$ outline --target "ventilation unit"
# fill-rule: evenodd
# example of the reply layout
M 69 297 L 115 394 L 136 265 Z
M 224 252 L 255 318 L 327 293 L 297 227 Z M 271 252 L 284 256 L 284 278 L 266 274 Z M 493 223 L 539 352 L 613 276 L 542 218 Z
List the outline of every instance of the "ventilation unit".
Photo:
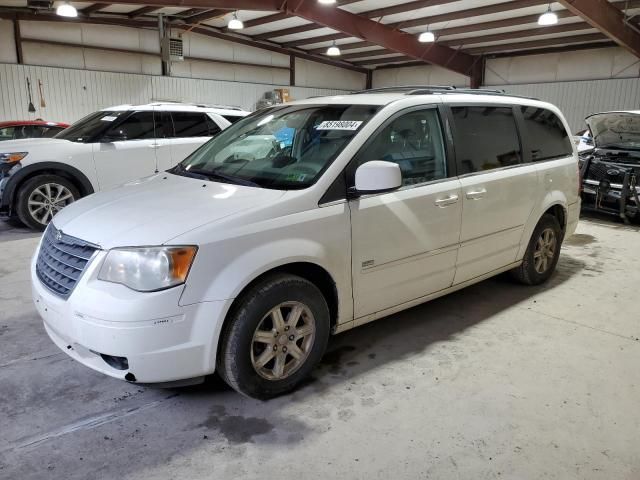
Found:
M 162 49 L 161 49 L 163 61 L 167 62 L 172 61 L 184 61 L 183 44 L 183 40 L 180 38 L 170 38 L 166 37 L 162 39 Z

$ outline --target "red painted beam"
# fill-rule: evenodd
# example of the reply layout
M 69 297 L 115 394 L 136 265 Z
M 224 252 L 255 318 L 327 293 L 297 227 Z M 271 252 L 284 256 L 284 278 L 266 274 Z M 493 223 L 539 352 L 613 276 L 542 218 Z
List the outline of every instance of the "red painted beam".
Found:
M 605 0 L 558 0 L 562 5 L 576 15 L 581 17 L 594 27 L 639 58 L 640 58 L 640 33 L 625 23 L 625 17 L 623 12 Z
M 471 76 L 475 60 L 472 56 L 438 44 L 439 43 L 427 44 L 418 43 L 417 37 L 395 29 L 388 26 L 359 16 L 338 8 L 334 9 L 328 9 L 319 4 L 314 0 L 301 0 L 295 7 L 289 4 L 285 6 L 287 13 L 294 15 L 338 31 L 351 36 L 375 43 L 382 47 L 407 56 L 413 59 L 426 61 L 464 75 Z

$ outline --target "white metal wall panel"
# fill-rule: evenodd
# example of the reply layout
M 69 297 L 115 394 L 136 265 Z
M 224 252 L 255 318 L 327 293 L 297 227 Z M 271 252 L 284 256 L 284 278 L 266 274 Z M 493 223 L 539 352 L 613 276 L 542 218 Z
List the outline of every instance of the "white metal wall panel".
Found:
M 444 85 L 469 86 L 469 78 L 464 76 L 436 66 L 426 65 L 422 66 L 383 69 L 379 70 L 374 70 L 373 75 L 372 84 L 374 88 L 401 85 Z
M 7 120 L 43 118 L 49 120 L 72 122 L 98 109 L 120 104 L 142 104 L 154 100 L 165 100 L 227 104 L 236 105 L 248 110 L 253 110 L 257 101 L 267 92 L 279 86 L 260 84 L 132 74 L 10 64 L 0 64 L 0 121 Z M 346 90 L 319 88 L 291 87 L 282 84 L 281 88 L 290 88 L 293 99 L 302 99 L 313 96 L 346 94 Z M 31 115 L 28 111 L 27 77 L 31 80 L 33 101 L 37 111 Z M 40 108 L 38 89 L 38 78 L 43 82 L 46 108 Z
M 496 85 L 488 88 L 504 89 L 508 93 L 535 97 L 554 104 L 559 107 L 565 116 L 573 132 L 586 128 L 583 120 L 589 114 L 603 111 L 640 109 L 640 78 L 626 78 L 624 79 L 612 79 L 530 84 L 512 85 Z

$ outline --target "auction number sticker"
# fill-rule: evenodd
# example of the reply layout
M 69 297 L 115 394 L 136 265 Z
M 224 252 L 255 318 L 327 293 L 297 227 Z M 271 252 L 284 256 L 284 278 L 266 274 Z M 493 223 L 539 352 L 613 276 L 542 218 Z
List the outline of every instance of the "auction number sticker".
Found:
M 358 129 L 363 122 L 361 121 L 324 121 L 315 127 L 318 130 L 348 130 L 353 131 Z

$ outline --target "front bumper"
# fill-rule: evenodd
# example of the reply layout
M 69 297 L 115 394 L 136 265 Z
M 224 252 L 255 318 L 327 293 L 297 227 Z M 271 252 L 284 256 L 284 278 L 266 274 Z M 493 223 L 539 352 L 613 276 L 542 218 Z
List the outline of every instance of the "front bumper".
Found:
M 97 280 L 97 269 L 103 260 L 104 252 L 100 252 L 90 263 L 74 290 L 66 300 L 53 293 L 41 283 L 35 272 L 35 256 L 31 266 L 31 275 L 33 299 L 47 332 L 54 343 L 72 358 L 89 367 L 112 377 L 144 383 L 172 382 L 211 374 L 215 369 L 216 351 L 220 329 L 230 301 L 206 302 L 180 306 L 179 301 L 183 287 L 178 287 L 158 292 L 146 293 L 134 292 L 126 287 Z M 112 367 L 101 355 L 127 358 L 128 368 L 123 370 Z

